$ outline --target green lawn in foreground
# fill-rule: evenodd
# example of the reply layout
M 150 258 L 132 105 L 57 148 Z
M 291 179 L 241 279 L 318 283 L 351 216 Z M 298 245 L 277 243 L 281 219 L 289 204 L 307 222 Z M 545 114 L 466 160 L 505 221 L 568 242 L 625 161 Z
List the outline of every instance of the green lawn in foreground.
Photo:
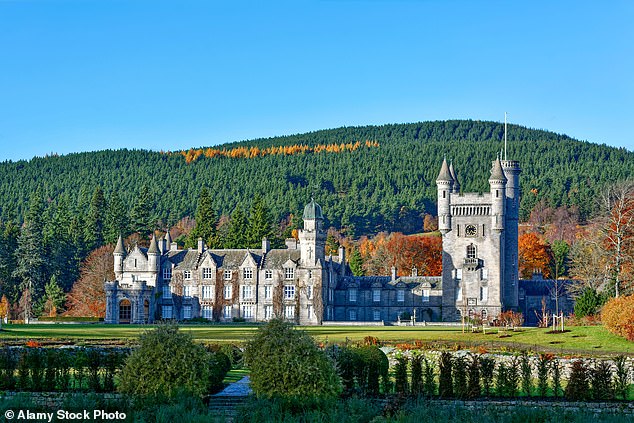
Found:
M 481 345 L 490 350 L 501 348 L 543 350 L 555 352 L 582 352 L 591 354 L 622 353 L 634 355 L 634 342 L 630 342 L 611 334 L 601 326 L 569 327 L 570 331 L 562 334 L 547 334 L 548 329 L 525 328 L 517 332 L 508 331 L 509 337 L 500 338 L 495 329 L 486 335 L 479 333 L 463 333 L 460 327 L 415 327 L 355 326 L 309 326 L 301 328 L 321 342 L 331 342 L 358 341 L 367 336 L 373 336 L 386 343 L 413 342 L 417 340 L 428 342 L 444 341 L 463 344 L 468 346 Z M 95 324 L 85 325 L 55 324 L 32 325 L 4 325 L 0 335 L 0 339 L 32 339 L 36 338 L 59 339 L 72 339 L 89 344 L 100 340 L 134 339 L 143 331 L 151 328 L 151 325 L 113 325 Z M 214 342 L 241 342 L 249 338 L 257 329 L 258 325 L 230 325 L 182 325 L 181 330 L 189 332 L 197 339 Z

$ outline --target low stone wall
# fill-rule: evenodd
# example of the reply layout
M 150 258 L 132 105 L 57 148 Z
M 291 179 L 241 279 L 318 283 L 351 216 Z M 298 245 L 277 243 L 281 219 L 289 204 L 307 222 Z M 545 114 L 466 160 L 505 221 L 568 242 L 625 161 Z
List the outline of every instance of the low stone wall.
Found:
M 325 321 L 321 323 L 324 326 L 385 326 L 384 321 L 329 321 Z
M 66 402 L 75 398 L 80 401 L 88 396 L 95 398 L 103 402 L 118 401 L 124 399 L 124 395 L 117 393 L 91 393 L 69 392 L 14 392 L 0 392 L 0 403 L 12 401 L 20 403 L 24 401 L 29 401 L 25 405 L 31 405 L 52 410 L 61 409 Z
M 511 413 L 518 407 L 523 407 L 535 409 L 546 409 L 550 411 L 554 414 L 558 414 L 568 411 L 574 412 L 578 411 L 599 414 L 605 413 L 610 414 L 616 414 L 634 416 L 634 402 L 569 402 L 561 400 L 556 401 L 538 400 L 502 399 L 480 400 L 449 400 L 431 399 L 427 403 L 434 407 L 441 407 L 464 408 L 475 411 L 480 410 L 493 409 L 501 411 L 507 411 Z

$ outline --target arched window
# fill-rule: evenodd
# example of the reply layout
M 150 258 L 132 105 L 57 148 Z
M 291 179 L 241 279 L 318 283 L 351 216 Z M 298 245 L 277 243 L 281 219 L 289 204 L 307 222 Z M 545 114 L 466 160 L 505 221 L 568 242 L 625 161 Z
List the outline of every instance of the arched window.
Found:
M 476 247 L 472 244 L 471 244 L 467 246 L 467 258 L 476 258 L 477 254 L 476 253 Z
M 120 301 L 119 306 L 119 323 L 130 323 L 131 319 L 131 303 L 128 299 L 124 299 Z
M 481 317 L 483 321 L 486 321 L 488 316 L 487 315 L 487 311 L 486 309 L 482 309 L 481 312 Z

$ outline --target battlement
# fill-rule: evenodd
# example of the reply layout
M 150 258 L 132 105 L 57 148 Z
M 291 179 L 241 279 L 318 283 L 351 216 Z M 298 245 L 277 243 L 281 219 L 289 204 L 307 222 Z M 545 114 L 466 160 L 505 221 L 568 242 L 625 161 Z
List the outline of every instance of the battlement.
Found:
M 512 170 L 521 171 L 519 161 L 511 160 L 503 160 L 502 159 L 501 164 L 504 170 Z

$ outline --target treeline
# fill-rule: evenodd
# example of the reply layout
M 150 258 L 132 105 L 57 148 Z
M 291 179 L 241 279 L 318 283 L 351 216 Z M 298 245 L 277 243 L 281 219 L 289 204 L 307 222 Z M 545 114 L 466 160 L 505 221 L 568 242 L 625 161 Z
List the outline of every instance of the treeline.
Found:
M 145 186 L 152 201 L 151 217 L 162 227 L 172 226 L 185 216 L 193 216 L 201 187 L 208 187 L 212 195 L 212 204 L 218 215 L 230 215 L 239 203 L 244 209 L 258 193 L 270 207 L 272 216 L 278 221 L 291 213 L 299 217 L 304 206 L 313 194 L 322 207 L 329 226 L 345 228 L 353 236 L 376 233 L 382 230 L 416 233 L 422 228 L 421 216 L 424 212 L 435 214 L 436 192 L 435 180 L 443 154 L 453 161 L 464 191 L 486 191 L 491 161 L 502 146 L 503 126 L 494 122 L 462 121 L 445 121 L 358 127 L 347 127 L 298 135 L 227 144 L 214 149 L 229 151 L 235 149 L 262 150 L 292 146 L 345 145 L 362 140 L 371 140 L 380 146 L 330 154 L 274 154 L 259 156 L 255 159 L 201 156 L 189 163 L 182 155 L 136 150 L 105 151 L 36 158 L 29 161 L 5 162 L 0 165 L 0 220 L 22 223 L 27 212 L 29 195 L 39 188 L 47 202 L 56 202 L 63 195 L 69 204 L 85 206 L 76 207 L 76 213 L 84 213 L 96 187 L 101 186 L 107 198 L 117 193 L 125 209 L 130 210 L 138 203 Z M 526 219 L 536 203 L 542 200 L 551 207 L 576 206 L 583 221 L 594 214 L 594 199 L 605 184 L 620 180 L 634 173 L 634 152 L 578 141 L 563 135 L 509 125 L 509 157 L 521 161 L 523 196 L 521 206 L 522 218 Z

